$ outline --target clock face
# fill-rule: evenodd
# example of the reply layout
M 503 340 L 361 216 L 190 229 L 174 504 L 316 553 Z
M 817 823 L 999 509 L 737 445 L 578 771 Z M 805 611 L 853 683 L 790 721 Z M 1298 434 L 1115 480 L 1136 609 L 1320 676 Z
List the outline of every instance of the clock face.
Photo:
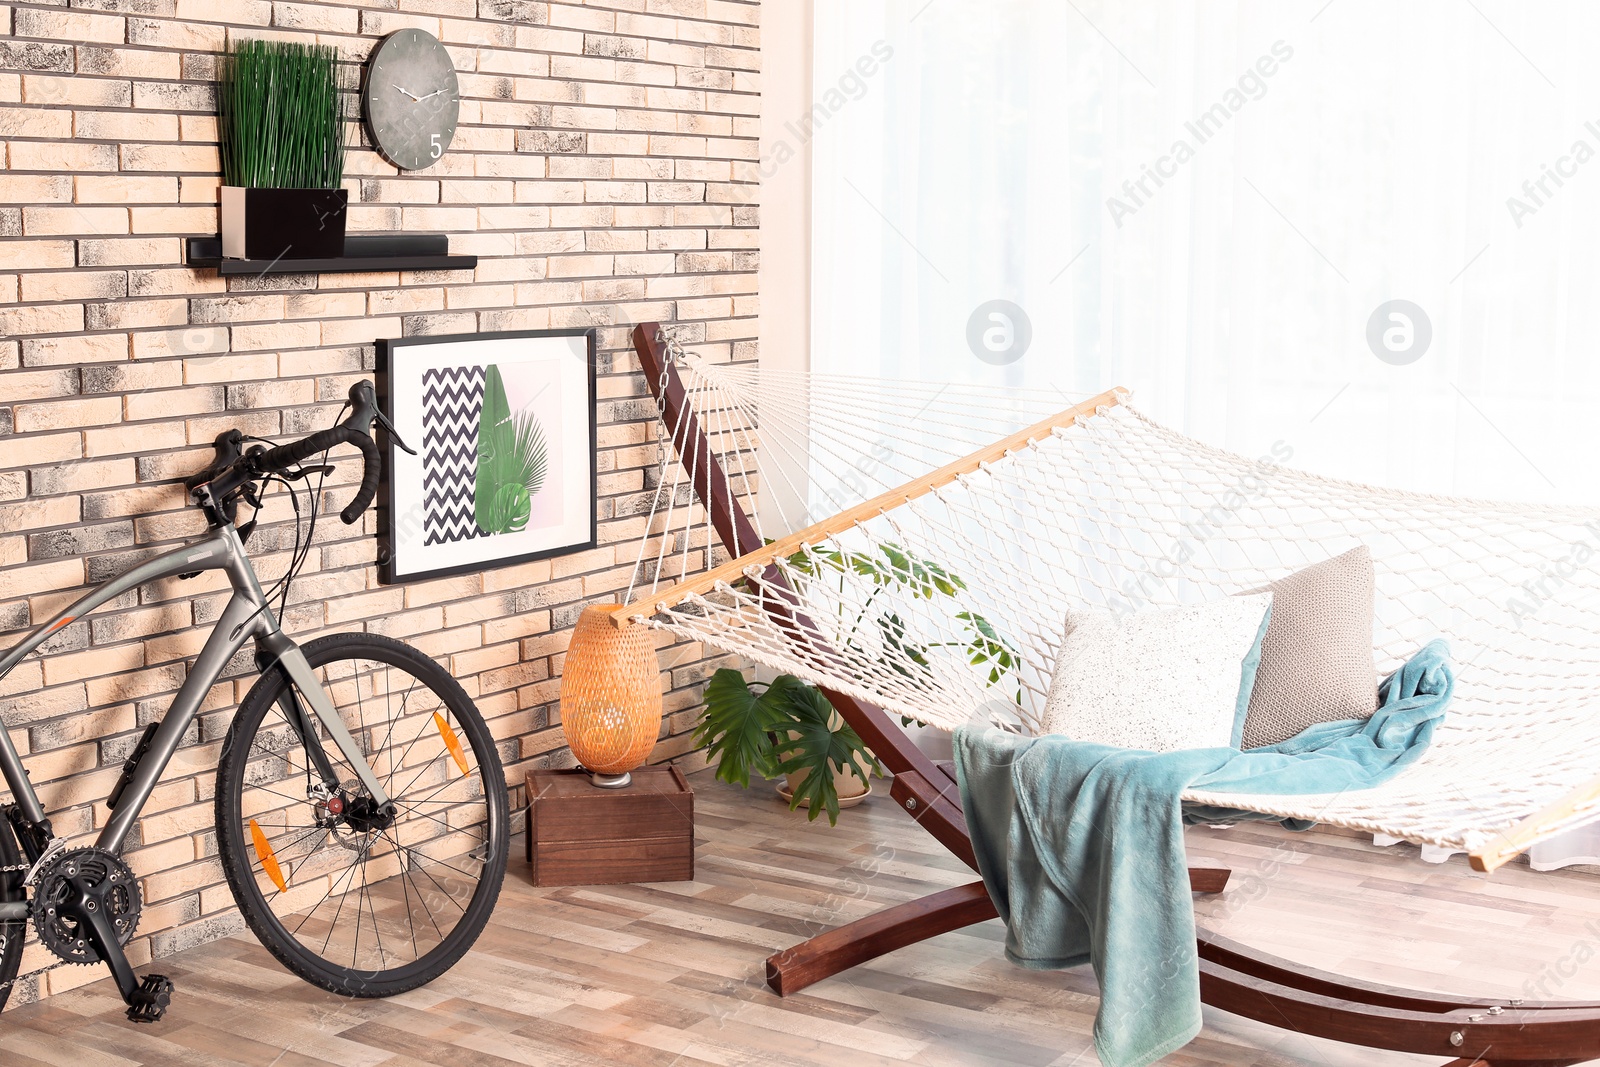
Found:
M 415 29 L 401 29 L 382 40 L 370 59 L 363 96 L 367 119 L 375 145 L 388 160 L 404 170 L 428 168 L 441 157 L 453 139 L 459 116 L 459 85 L 451 57 L 441 43 L 429 33 Z

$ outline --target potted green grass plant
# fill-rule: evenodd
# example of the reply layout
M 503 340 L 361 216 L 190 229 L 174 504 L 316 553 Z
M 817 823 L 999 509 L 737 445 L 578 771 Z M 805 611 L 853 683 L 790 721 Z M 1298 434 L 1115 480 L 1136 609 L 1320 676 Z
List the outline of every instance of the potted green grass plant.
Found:
M 336 51 L 328 46 L 291 42 L 242 40 L 219 59 L 217 86 L 218 131 L 223 180 L 221 195 L 221 236 L 224 257 L 271 260 L 339 257 L 343 254 L 348 193 L 341 188 L 346 146 L 347 99 Z

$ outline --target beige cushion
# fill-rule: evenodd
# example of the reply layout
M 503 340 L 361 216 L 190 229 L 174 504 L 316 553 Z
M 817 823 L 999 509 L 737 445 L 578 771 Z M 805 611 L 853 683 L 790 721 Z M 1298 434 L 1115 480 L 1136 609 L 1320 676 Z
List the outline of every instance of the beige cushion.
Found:
M 1271 583 L 1272 609 L 1251 694 L 1240 746 L 1246 750 L 1289 739 L 1315 723 L 1370 717 L 1377 707 L 1377 680 L 1373 656 L 1374 570 L 1369 550 L 1364 545 Z

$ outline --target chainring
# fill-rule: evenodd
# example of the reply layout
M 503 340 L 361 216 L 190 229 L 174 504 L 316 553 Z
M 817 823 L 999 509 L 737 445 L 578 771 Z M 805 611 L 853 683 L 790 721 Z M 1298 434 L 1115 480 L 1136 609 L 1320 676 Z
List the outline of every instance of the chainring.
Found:
M 66 912 L 64 905 L 73 895 L 73 880 L 81 879 L 90 888 L 112 883 L 103 898 L 121 944 L 126 945 L 135 932 L 141 911 L 141 900 L 136 877 L 126 863 L 118 856 L 99 848 L 87 847 L 65 851 L 47 864 L 36 878 L 32 911 L 34 923 L 41 942 L 63 961 L 76 964 L 92 964 L 100 961 L 100 956 L 91 944 L 77 919 Z

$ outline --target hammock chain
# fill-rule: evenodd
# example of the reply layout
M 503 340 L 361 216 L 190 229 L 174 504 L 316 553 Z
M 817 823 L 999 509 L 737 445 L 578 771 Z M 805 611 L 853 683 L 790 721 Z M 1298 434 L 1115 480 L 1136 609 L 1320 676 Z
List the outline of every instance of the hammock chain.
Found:
M 658 328 L 657 339 L 665 345 L 666 352 L 663 361 L 657 389 L 658 415 L 656 423 L 656 432 L 658 451 L 658 485 L 664 485 L 670 460 L 665 444 L 665 438 L 675 436 L 670 430 L 666 434 L 666 399 L 669 382 L 669 371 L 682 362 L 685 354 L 682 344 L 677 335 L 663 326 Z M 714 567 L 713 537 L 708 514 L 704 566 L 708 571 Z M 687 545 L 684 553 L 687 560 Z
M 657 486 L 664 485 L 670 461 L 666 440 L 669 432 L 666 423 L 666 399 L 669 386 L 669 369 L 677 363 L 682 353 L 681 345 L 673 334 L 662 327 L 657 331 L 657 340 L 665 344 L 666 352 L 656 386 L 657 417 L 654 426 L 657 448 Z
M 667 425 L 667 400 L 671 370 L 683 361 L 684 350 L 678 337 L 663 325 L 657 328 L 655 339 L 664 345 L 665 353 L 658 378 L 654 384 L 653 397 L 657 406 L 657 414 L 652 423 L 656 446 L 656 491 L 649 515 L 649 523 L 652 528 L 665 493 L 668 498 L 668 526 L 670 522 L 672 502 L 668 476 L 672 461 L 667 442 L 676 436 L 675 430 Z M 624 603 L 631 603 L 640 579 L 644 557 L 642 548 L 624 597 Z M 660 559 L 651 580 L 652 588 L 660 579 Z M 709 536 L 706 550 L 708 570 L 711 566 L 712 552 Z M 662 532 L 670 540 L 671 532 L 670 528 Z

